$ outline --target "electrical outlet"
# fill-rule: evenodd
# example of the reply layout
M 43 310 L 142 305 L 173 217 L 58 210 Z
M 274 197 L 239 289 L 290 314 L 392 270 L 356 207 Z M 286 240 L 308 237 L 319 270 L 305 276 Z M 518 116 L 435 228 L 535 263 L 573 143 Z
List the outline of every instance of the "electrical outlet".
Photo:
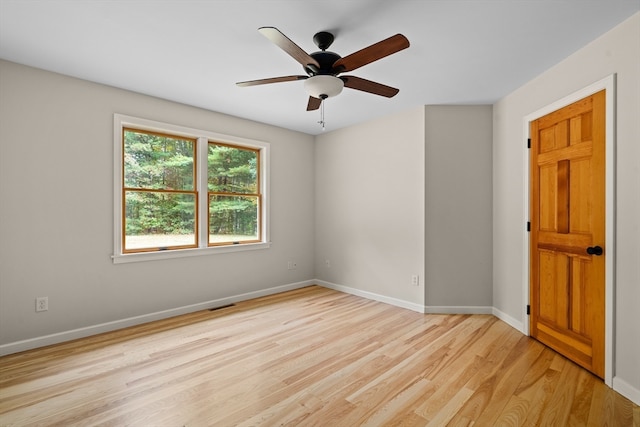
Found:
M 36 312 L 48 311 L 49 307 L 48 302 L 48 297 L 39 297 L 37 298 L 36 299 Z
M 331 268 L 331 263 L 329 259 L 325 259 L 325 265 L 327 268 Z
M 411 278 L 411 284 L 414 286 L 419 286 L 419 276 L 417 275 L 412 275 Z
M 295 270 L 297 267 L 297 262 L 295 261 L 288 261 L 288 270 Z

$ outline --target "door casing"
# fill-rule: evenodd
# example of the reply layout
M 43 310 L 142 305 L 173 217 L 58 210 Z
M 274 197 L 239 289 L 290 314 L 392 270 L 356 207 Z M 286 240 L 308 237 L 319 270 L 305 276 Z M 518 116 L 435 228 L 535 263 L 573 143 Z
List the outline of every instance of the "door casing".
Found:
M 615 278 L 615 171 L 615 91 L 616 75 L 613 74 L 538 110 L 528 115 L 524 119 L 523 127 L 524 143 L 530 138 L 530 122 L 600 91 L 604 89 L 606 93 L 606 108 L 605 141 L 606 146 L 605 173 L 605 204 L 605 246 L 607 250 L 607 257 L 605 263 L 605 373 L 604 380 L 606 385 L 612 388 L 614 365 L 614 348 Z M 523 262 L 522 293 L 523 297 L 522 312 L 522 330 L 525 335 L 530 335 L 529 317 L 526 308 L 530 303 L 530 234 L 526 229 L 526 225 L 529 220 L 530 194 L 530 150 L 524 145 L 523 155 L 524 187 L 523 192 L 524 210 L 523 228 L 525 236 L 523 240 Z

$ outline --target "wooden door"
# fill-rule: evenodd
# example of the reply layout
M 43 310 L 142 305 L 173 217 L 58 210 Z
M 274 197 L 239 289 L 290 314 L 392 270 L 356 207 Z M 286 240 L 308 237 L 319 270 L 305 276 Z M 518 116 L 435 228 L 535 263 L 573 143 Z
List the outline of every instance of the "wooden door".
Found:
M 604 377 L 605 313 L 605 90 L 597 93 L 538 119 L 530 124 L 531 146 L 531 208 L 530 293 L 531 309 L 530 326 L 531 336 L 602 378 Z

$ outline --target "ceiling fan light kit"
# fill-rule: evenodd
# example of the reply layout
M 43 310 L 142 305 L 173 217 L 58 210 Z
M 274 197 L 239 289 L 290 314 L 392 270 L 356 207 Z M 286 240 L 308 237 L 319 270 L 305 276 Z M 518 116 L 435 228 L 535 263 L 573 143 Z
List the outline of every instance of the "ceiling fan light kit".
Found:
M 334 41 L 334 35 L 325 31 L 316 33 L 313 38 L 314 42 L 321 50 L 312 54 L 308 54 L 276 28 L 272 27 L 261 27 L 258 31 L 301 64 L 307 75 L 296 75 L 241 82 L 236 83 L 241 87 L 290 81 L 305 80 L 304 87 L 309 96 L 307 111 L 317 110 L 324 105 L 323 100 L 339 95 L 345 87 L 373 94 L 390 98 L 396 95 L 400 91 L 395 88 L 354 76 L 337 76 L 344 72 L 349 72 L 409 47 L 409 40 L 400 33 L 344 57 L 327 50 Z M 324 131 L 324 115 L 322 110 L 321 123 Z
M 304 81 L 304 87 L 309 96 L 323 100 L 327 98 L 339 95 L 342 91 L 344 86 L 343 80 L 337 77 L 329 75 L 316 75 L 310 77 Z

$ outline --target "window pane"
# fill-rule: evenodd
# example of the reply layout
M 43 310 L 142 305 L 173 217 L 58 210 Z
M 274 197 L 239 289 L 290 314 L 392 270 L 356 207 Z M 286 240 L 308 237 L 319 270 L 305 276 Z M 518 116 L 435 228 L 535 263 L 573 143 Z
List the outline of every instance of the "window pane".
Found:
M 151 248 L 163 248 L 177 246 L 197 246 L 196 235 L 196 198 L 194 194 L 163 192 L 125 191 L 125 228 L 124 251 Z
M 124 179 L 126 188 L 189 190 L 194 190 L 194 155 L 195 141 L 131 130 L 124 130 Z
M 208 188 L 210 192 L 236 193 L 247 194 L 256 194 L 258 191 L 257 179 L 258 173 L 257 169 L 258 157 L 258 152 L 253 150 L 214 144 L 210 143 L 208 149 Z
M 209 210 L 209 244 L 215 244 L 254 241 L 259 240 L 258 235 L 258 223 L 259 201 L 257 196 L 236 196 L 210 195 Z

